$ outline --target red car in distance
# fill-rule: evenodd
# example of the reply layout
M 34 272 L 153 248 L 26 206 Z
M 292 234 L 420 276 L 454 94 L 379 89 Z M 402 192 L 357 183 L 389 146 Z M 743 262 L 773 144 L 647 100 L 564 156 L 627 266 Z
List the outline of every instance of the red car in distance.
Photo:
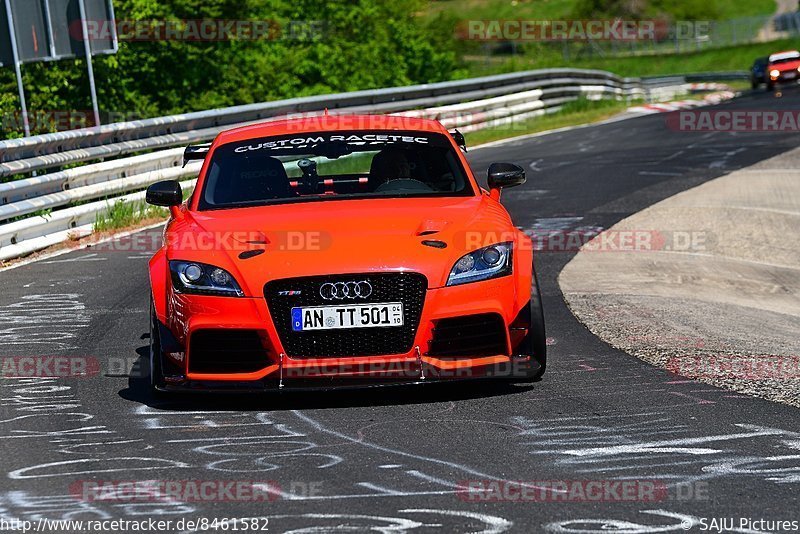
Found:
M 778 84 L 797 83 L 798 77 L 800 77 L 800 51 L 793 50 L 773 54 L 769 56 L 767 88 L 771 91 Z

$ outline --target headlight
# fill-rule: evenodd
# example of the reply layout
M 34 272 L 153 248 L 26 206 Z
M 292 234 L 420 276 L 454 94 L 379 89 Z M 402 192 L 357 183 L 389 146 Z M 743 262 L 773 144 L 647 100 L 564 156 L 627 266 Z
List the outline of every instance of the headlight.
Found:
M 474 251 L 460 258 L 453 267 L 448 277 L 447 286 L 451 286 L 491 279 L 511 274 L 513 268 L 512 257 L 513 243 L 508 242 L 493 245 Z
M 196 262 L 178 261 L 169 261 L 171 276 L 174 288 L 181 293 L 223 296 L 243 296 L 244 294 L 232 276 L 225 270 L 214 266 Z
M 772 78 L 776 78 L 779 77 L 780 73 L 780 71 L 776 69 L 774 69 L 770 71 L 770 75 Z

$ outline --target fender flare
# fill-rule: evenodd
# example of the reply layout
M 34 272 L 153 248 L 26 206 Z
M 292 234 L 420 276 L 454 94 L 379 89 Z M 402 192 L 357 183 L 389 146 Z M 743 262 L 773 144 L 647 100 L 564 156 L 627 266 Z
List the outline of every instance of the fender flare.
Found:
M 160 323 L 167 324 L 167 296 L 168 265 L 165 252 L 162 248 L 153 256 L 149 262 L 149 274 L 151 290 L 155 313 Z
M 514 258 L 514 270 L 517 288 L 517 309 L 514 310 L 515 314 L 529 305 L 532 293 L 536 287 L 534 260 L 533 243 L 529 237 L 520 231 L 521 234 L 515 243 Z

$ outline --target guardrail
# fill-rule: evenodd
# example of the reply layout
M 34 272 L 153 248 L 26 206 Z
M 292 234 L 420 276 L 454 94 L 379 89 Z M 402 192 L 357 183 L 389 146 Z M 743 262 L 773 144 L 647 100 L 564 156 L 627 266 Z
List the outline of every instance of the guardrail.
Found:
M 0 142 L 0 176 L 7 180 L 12 176 L 109 158 L 119 158 L 0 183 L 0 224 L 0 252 L 0 261 L 28 254 L 87 231 L 98 215 L 109 208 L 109 196 L 113 202 L 142 202 L 144 187 L 163 179 L 184 180 L 189 188 L 201 165 L 197 162 L 181 168 L 183 148 L 170 148 L 212 139 L 221 131 L 235 126 L 329 109 L 341 113 L 392 113 L 439 119 L 446 127 L 470 131 L 557 111 L 565 103 L 584 95 L 590 98 L 664 98 L 689 90 L 685 77 L 642 80 L 621 78 L 608 72 L 591 70 L 550 69 L 423 85 L 300 98 L 129 122 Z M 32 215 L 41 211 L 51 211 L 44 215 Z
M 533 71 L 540 74 L 524 73 L 462 81 L 411 87 L 405 98 L 400 98 L 399 88 L 362 92 L 296 99 L 139 121 L 31 137 L 0 142 L 0 177 L 23 173 L 106 157 L 112 157 L 139 151 L 176 146 L 212 139 L 221 131 L 234 126 L 276 117 L 328 109 L 347 112 L 368 111 L 374 113 L 386 113 L 429 106 L 442 105 L 486 98 L 528 90 L 533 88 L 560 87 L 575 85 L 580 82 L 621 86 L 627 82 L 617 76 L 601 71 L 574 71 L 572 77 L 567 77 L 563 68 L 545 71 Z M 476 80 L 498 80 L 499 85 L 493 86 L 489 82 Z M 442 87 L 448 84 L 453 84 L 450 94 Z
M 717 72 L 687 73 L 668 78 L 668 79 L 683 79 L 686 83 L 705 82 L 726 81 L 749 80 L 751 74 L 747 71 L 721 71 Z M 645 84 L 656 84 L 663 83 L 667 78 L 661 77 L 643 77 L 641 81 Z
M 376 105 L 407 102 L 409 108 L 415 107 L 414 100 L 425 101 L 432 105 L 456 102 L 460 96 L 473 95 L 467 98 L 480 98 L 519 91 L 521 85 L 533 83 L 558 86 L 570 80 L 599 79 L 620 83 L 622 79 L 608 72 L 592 70 L 546 69 L 431 84 L 305 97 L 121 123 L 4 141 L 0 141 L 0 163 L 73 150 L 235 124 L 287 114 L 332 109 L 360 107 L 373 109 Z

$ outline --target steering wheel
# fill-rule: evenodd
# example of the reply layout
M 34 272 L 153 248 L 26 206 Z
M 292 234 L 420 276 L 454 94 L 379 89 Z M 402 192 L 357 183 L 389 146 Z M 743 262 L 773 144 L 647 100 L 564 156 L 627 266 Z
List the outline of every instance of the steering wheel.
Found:
M 395 180 L 390 180 L 382 184 L 375 189 L 375 192 L 409 191 L 426 192 L 432 192 L 435 190 L 424 182 L 414 179 L 393 179 Z

